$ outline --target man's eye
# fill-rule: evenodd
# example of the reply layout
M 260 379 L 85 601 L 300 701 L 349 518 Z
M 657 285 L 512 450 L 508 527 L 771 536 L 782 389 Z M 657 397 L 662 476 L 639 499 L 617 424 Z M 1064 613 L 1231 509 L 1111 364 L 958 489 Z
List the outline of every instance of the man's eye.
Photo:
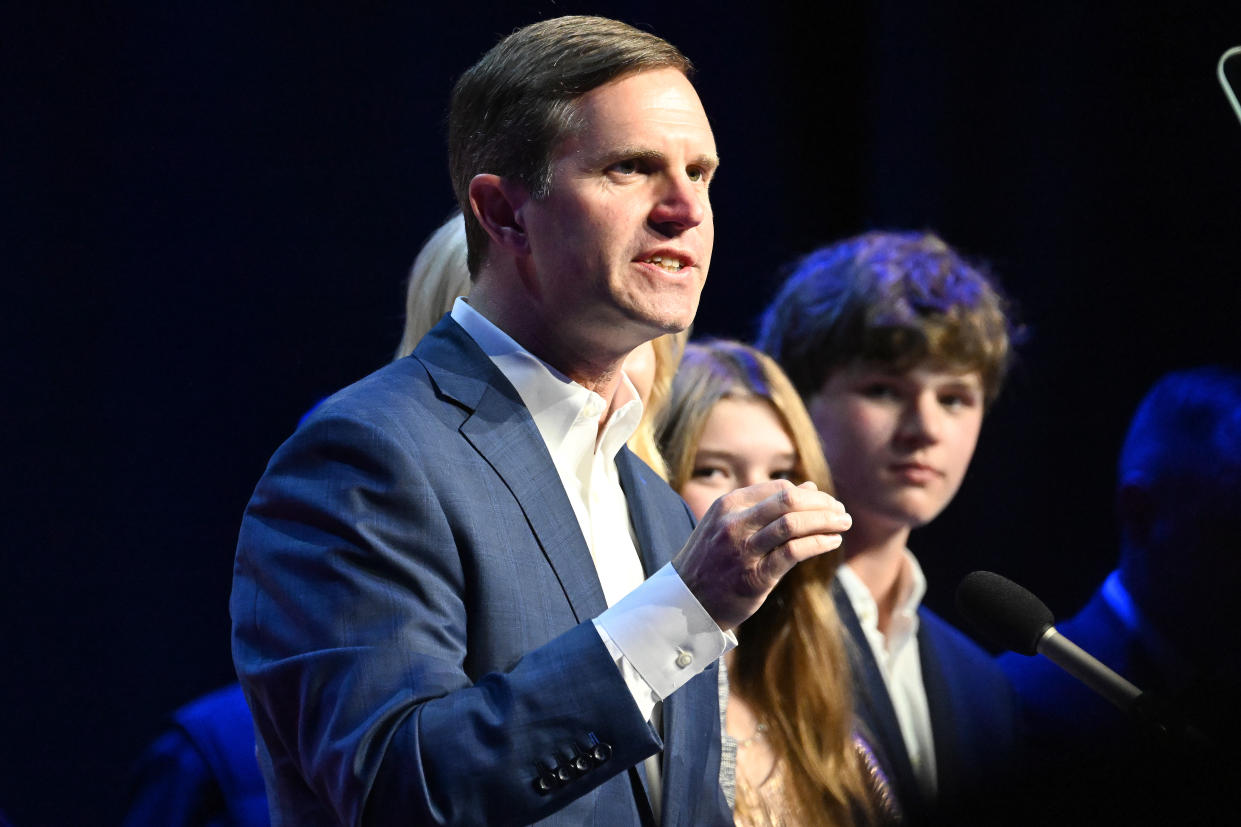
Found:
M 632 175 L 638 172 L 638 161 L 631 159 L 618 161 L 610 167 L 610 170 L 621 175 Z
M 691 168 L 687 170 L 687 175 L 691 181 L 696 183 L 706 180 L 706 172 L 700 168 Z

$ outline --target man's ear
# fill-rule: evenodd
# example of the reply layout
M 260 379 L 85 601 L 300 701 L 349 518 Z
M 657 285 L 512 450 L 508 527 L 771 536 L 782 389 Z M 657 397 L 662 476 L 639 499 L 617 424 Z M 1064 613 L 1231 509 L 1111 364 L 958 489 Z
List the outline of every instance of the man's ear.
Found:
M 513 181 L 494 174 L 477 174 L 471 181 L 469 187 L 469 197 L 472 210 L 482 226 L 496 245 L 514 254 L 523 255 L 529 252 L 528 240 L 520 216 L 520 209 L 530 197 L 525 187 Z

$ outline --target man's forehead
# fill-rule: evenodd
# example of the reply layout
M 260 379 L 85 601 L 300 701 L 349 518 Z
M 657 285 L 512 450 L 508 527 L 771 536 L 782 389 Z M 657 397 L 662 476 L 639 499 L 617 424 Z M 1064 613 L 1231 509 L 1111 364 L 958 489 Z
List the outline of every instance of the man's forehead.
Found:
M 695 162 L 708 166 L 717 166 L 719 162 L 713 132 L 697 94 L 687 77 L 677 69 L 664 67 L 629 74 L 600 85 L 573 101 L 569 127 L 558 143 L 557 154 L 563 149 L 580 150 L 582 146 L 566 147 L 566 143 L 589 143 L 596 152 L 623 154 L 629 157 L 660 156 L 667 150 L 662 144 L 668 140 L 688 140 Z
M 694 86 L 685 74 L 676 69 L 665 67 L 627 74 L 594 88 L 577 99 L 578 108 L 587 111 L 595 111 L 603 115 L 623 116 L 638 108 L 648 111 L 674 113 L 706 120 L 705 110 Z

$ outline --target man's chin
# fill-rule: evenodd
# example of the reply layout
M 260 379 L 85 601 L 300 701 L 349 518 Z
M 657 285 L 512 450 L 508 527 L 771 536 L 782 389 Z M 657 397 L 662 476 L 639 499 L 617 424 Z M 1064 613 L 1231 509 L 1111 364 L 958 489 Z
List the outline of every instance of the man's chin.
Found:
M 680 333 L 689 328 L 692 324 L 694 316 L 692 312 L 677 314 L 647 314 L 636 316 L 631 320 L 643 329 L 644 341 L 648 341 L 659 337 L 663 335 Z
M 694 322 L 699 305 L 696 303 L 673 311 L 656 314 L 653 320 L 660 330 L 660 334 L 679 333 L 690 328 Z

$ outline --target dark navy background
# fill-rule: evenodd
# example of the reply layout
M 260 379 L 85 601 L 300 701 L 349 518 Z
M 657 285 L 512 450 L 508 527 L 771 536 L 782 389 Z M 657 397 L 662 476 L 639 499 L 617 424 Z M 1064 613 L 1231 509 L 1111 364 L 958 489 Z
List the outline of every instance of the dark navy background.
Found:
M 4 532 L 0 560 L 0 809 L 23 825 L 116 823 L 130 764 L 176 705 L 232 679 L 227 601 L 238 518 L 269 456 L 311 404 L 388 360 L 401 332 L 404 275 L 422 241 L 453 208 L 441 125 L 452 80 L 501 35 L 530 20 L 586 9 L 620 17 L 669 38 L 698 64 L 697 84 L 715 128 L 724 168 L 713 190 L 718 240 L 696 333 L 748 338 L 785 262 L 825 241 L 870 228 L 933 227 L 965 252 L 987 259 L 1021 307 L 1030 336 L 956 503 L 911 541 L 931 579 L 929 602 L 952 620 L 955 583 L 973 568 L 997 569 L 1034 588 L 1060 616 L 1076 610 L 1114 561 L 1111 497 L 1114 460 L 1128 415 L 1148 385 L 1165 370 L 1209 361 L 1241 366 L 1237 318 L 1241 303 L 1241 130 L 1213 75 L 1219 54 L 1241 41 L 1241 7 L 1236 2 L 1147 4 L 874 2 L 869 4 L 589 3 L 540 1 L 496 9 L 456 2 L 430 12 L 410 3 L 25 4 L 1 19 L 0 280 Z

